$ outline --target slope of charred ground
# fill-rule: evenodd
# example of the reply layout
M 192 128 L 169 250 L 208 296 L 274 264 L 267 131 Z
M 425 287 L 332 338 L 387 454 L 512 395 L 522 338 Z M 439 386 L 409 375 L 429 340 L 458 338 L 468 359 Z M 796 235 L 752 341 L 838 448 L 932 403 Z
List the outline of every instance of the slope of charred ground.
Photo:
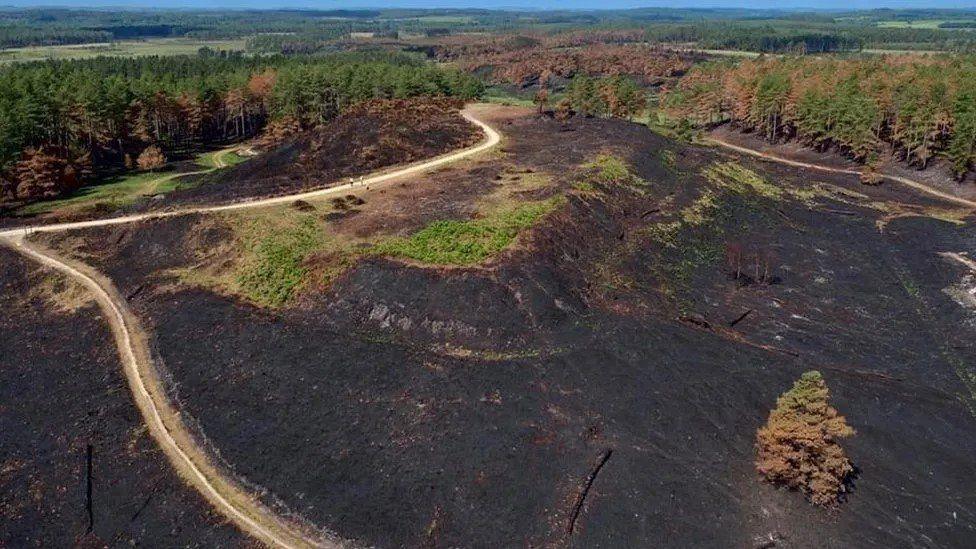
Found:
M 422 98 L 402 100 L 377 100 L 355 106 L 322 128 L 303 133 L 268 152 L 240 165 L 205 176 L 197 187 L 175 192 L 170 199 L 179 202 L 210 202 L 247 197 L 274 195 L 342 183 L 344 178 L 432 157 L 477 143 L 482 137 L 480 130 L 459 116 L 459 104 L 451 101 Z
M 327 286 L 309 285 L 284 307 L 265 309 L 203 287 L 188 286 L 173 272 L 213 262 L 198 251 L 222 247 L 234 224 L 193 217 L 91 231 L 60 242 L 110 275 L 156 336 L 155 347 L 174 381 L 173 395 L 233 469 L 308 519 L 352 539 L 383 547 L 554 545 L 585 547 L 656 546 L 965 546 L 976 522 L 976 421 L 973 416 L 973 314 L 966 297 L 974 276 L 960 263 L 937 254 L 973 250 L 969 211 L 957 211 L 893 186 L 859 187 L 855 179 L 778 167 L 666 141 L 639 126 L 618 121 L 577 119 L 564 124 L 517 110 L 488 113 L 507 138 L 502 152 L 370 195 L 350 213 L 317 204 L 300 204 L 303 214 L 325 217 L 328 233 L 360 242 L 369 234 L 410 235 L 434 219 L 483 216 L 484 202 L 564 196 L 561 206 L 502 253 L 479 265 L 452 268 L 362 254 Z M 835 510 L 813 507 L 801 495 L 761 484 L 753 466 L 755 433 L 779 396 L 804 370 L 823 371 L 835 405 L 859 433 L 843 443 L 859 472 L 853 491 Z M 626 161 L 633 173 L 621 173 L 609 154 Z
M 83 287 L 75 288 L 53 274 L 31 268 L 23 257 L 0 247 L 0 354 L 4 361 L 0 373 L 0 457 L 0 547 L 118 546 L 136 544 L 196 547 L 234 547 L 251 543 L 218 515 L 177 477 L 144 428 L 121 370 L 112 336 Z M 88 499 L 89 447 L 91 452 L 91 500 Z

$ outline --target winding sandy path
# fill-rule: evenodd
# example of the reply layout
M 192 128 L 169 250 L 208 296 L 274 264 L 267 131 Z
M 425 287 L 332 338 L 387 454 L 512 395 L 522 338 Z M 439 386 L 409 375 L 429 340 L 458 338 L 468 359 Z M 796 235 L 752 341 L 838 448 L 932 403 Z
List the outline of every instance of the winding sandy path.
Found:
M 387 184 L 400 177 L 415 174 L 478 154 L 500 143 L 499 133 L 466 110 L 461 114 L 484 131 L 485 139 L 478 145 L 405 167 L 367 177 L 358 182 L 309 192 L 211 207 L 202 207 L 159 213 L 142 214 L 99 220 L 13 229 L 0 232 L 0 243 L 81 283 L 91 291 L 110 324 L 133 397 L 152 435 L 179 474 L 219 511 L 243 531 L 271 546 L 287 548 L 336 548 L 350 545 L 337 537 L 317 532 L 279 515 L 264 505 L 235 479 L 218 467 L 217 463 L 193 437 L 181 418 L 179 409 L 168 397 L 163 380 L 153 362 L 149 344 L 149 337 L 112 282 L 93 268 L 75 260 L 63 257 L 35 243 L 28 243 L 25 237 L 35 232 L 56 232 L 89 227 L 95 227 L 190 214 L 256 208 L 342 193 L 370 185 Z
M 207 174 L 228 166 L 224 159 L 227 154 L 237 151 L 239 147 L 235 146 L 214 152 L 212 156 L 214 167 L 205 169 L 186 172 L 175 173 L 166 175 L 153 180 L 147 186 L 147 191 L 142 195 L 153 195 L 157 193 L 160 185 L 171 180 L 183 177 L 195 175 Z
M 500 142 L 501 137 L 499 133 L 488 125 L 475 117 L 469 110 L 464 110 L 462 116 L 482 129 L 486 137 L 480 144 L 458 151 L 389 171 L 366 177 L 359 181 L 312 191 L 261 199 L 249 200 L 216 206 L 207 206 L 148 213 L 86 221 L 16 228 L 0 231 L 0 238 L 28 235 L 37 232 L 57 232 L 75 229 L 104 226 L 199 213 L 210 213 L 263 207 L 288 203 L 298 200 L 306 200 L 340 194 L 372 185 L 388 184 L 392 181 L 409 175 L 413 175 L 472 156 L 492 148 Z
M 827 172 L 860 176 L 862 171 L 842 168 L 837 168 L 793 160 L 768 153 L 733 144 L 714 137 L 707 137 L 705 141 L 734 151 L 787 165 Z M 929 195 L 951 202 L 976 209 L 976 202 L 941 191 L 921 182 L 903 177 L 885 174 L 880 174 L 885 178 L 902 184 Z

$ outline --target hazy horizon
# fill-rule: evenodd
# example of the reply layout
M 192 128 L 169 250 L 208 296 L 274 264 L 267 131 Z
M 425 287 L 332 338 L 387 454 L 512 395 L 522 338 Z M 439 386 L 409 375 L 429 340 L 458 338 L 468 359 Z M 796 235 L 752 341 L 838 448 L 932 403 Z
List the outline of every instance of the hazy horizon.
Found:
M 519 0 L 391 0 L 382 3 L 371 0 L 349 2 L 306 0 L 219 0 L 204 2 L 188 0 L 112 0 L 100 1 L 78 0 L 0 0 L 0 8 L 69 8 L 73 9 L 96 8 L 189 9 L 360 9 L 365 8 L 380 9 L 403 8 L 426 9 L 480 9 L 541 11 L 548 10 L 610 10 L 652 8 L 708 9 L 713 8 L 763 10 L 817 11 L 849 11 L 887 8 L 896 9 L 976 9 L 976 1 L 938 0 L 923 3 L 916 0 L 855 0 L 851 1 L 833 0 L 811 4 L 811 0 L 762 0 L 746 4 L 733 0 L 708 0 L 703 2 L 687 0 L 642 1 L 610 0 L 596 4 L 591 0 L 541 1 Z

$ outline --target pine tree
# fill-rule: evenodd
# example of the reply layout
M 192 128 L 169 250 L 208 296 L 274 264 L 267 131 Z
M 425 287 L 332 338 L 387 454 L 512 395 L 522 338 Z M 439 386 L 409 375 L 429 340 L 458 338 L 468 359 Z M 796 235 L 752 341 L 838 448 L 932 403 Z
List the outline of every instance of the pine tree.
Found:
M 968 90 L 957 96 L 954 104 L 952 134 L 948 147 L 947 156 L 952 163 L 953 173 L 957 178 L 962 179 L 968 171 L 972 169 L 976 163 L 976 91 Z
M 802 491 L 817 505 L 834 505 L 844 492 L 848 478 L 853 472 L 853 466 L 836 440 L 852 436 L 855 432 L 829 403 L 829 393 L 821 374 L 815 370 L 803 374 L 793 387 L 778 398 L 776 407 L 770 414 L 767 424 L 757 431 L 757 470 L 767 481 Z

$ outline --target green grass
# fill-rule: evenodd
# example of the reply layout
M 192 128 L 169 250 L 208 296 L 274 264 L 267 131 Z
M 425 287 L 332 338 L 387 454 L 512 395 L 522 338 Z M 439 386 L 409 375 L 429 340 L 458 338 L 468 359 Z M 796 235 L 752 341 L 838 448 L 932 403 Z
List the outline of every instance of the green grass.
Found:
M 59 211 L 75 211 L 93 208 L 104 208 L 111 211 L 131 204 L 141 197 L 168 193 L 186 186 L 182 179 L 183 176 L 200 173 L 206 170 L 186 172 L 140 172 L 111 177 L 97 183 L 80 188 L 66 197 L 29 204 L 17 210 L 17 215 L 37 215 Z M 214 157 L 222 151 L 213 151 L 198 155 L 195 160 L 196 165 L 212 170 L 217 169 Z M 242 162 L 248 159 L 233 152 L 223 153 L 223 160 L 226 166 L 231 166 Z
M 80 209 L 102 205 L 118 208 L 133 203 L 137 197 L 153 193 L 155 187 L 154 183 L 161 178 L 173 177 L 159 185 L 160 189 L 167 186 L 172 187 L 178 184 L 178 174 L 142 173 L 112 177 L 101 183 L 83 187 L 65 198 L 40 202 L 29 204 L 17 210 L 18 215 L 33 215 L 47 213 L 57 210 L 72 209 Z
M 247 298 L 261 305 L 276 307 L 285 304 L 304 280 L 308 270 L 304 263 L 306 258 L 323 243 L 324 233 L 314 215 L 301 215 L 281 224 L 267 223 L 262 219 L 255 219 L 245 231 L 249 236 L 245 239 L 245 260 L 236 281 L 240 291 Z
M 0 64 L 51 59 L 61 60 L 70 59 L 84 59 L 102 56 L 133 57 L 156 55 L 164 56 L 175 55 L 195 55 L 200 48 L 207 47 L 216 50 L 228 50 L 243 51 L 245 44 L 245 39 L 208 41 L 180 38 L 163 38 L 140 41 L 120 41 L 108 43 L 56 46 L 37 46 L 0 50 Z
M 217 169 L 216 156 L 221 155 L 222 151 L 219 150 L 200 154 L 196 157 L 195 162 L 198 165 L 206 168 Z M 233 151 L 222 153 L 222 159 L 225 167 L 234 166 L 247 160 L 247 158 L 240 155 Z
M 582 193 L 594 193 L 599 192 L 597 188 L 591 182 L 587 181 L 578 181 L 573 184 L 573 189 Z
M 782 199 L 785 192 L 783 188 L 774 185 L 760 175 L 736 162 L 716 162 L 704 170 L 703 174 L 711 183 L 734 191 L 743 194 L 753 193 L 760 196 L 774 200 Z
M 633 176 L 631 169 L 623 160 L 615 156 L 602 154 L 593 161 L 584 165 L 584 169 L 592 170 L 592 175 L 598 182 L 606 184 L 629 181 Z
M 486 89 L 482 99 L 482 102 L 500 104 L 510 106 L 517 106 L 532 107 L 536 106 L 534 99 L 535 94 L 538 90 L 535 88 L 519 93 L 503 86 L 491 86 Z M 558 102 L 562 95 L 553 93 L 550 96 L 548 103 L 550 108 Z
M 470 265 L 484 261 L 509 246 L 521 231 L 532 226 L 557 207 L 563 200 L 558 198 L 539 202 L 524 204 L 508 210 L 498 212 L 484 218 L 466 221 L 450 220 L 435 221 L 409 237 L 392 239 L 379 244 L 373 249 L 373 253 L 410 259 L 430 264 L 445 265 Z
M 677 159 L 676 155 L 672 150 L 663 149 L 659 151 L 658 157 L 663 167 L 670 172 L 675 172 L 677 167 Z
M 643 194 L 647 192 L 647 182 L 638 176 L 629 164 L 620 158 L 609 154 L 600 154 L 595 160 L 582 165 L 581 180 L 573 185 L 575 189 L 582 192 L 603 192 L 611 186 L 625 187 L 634 192 Z

